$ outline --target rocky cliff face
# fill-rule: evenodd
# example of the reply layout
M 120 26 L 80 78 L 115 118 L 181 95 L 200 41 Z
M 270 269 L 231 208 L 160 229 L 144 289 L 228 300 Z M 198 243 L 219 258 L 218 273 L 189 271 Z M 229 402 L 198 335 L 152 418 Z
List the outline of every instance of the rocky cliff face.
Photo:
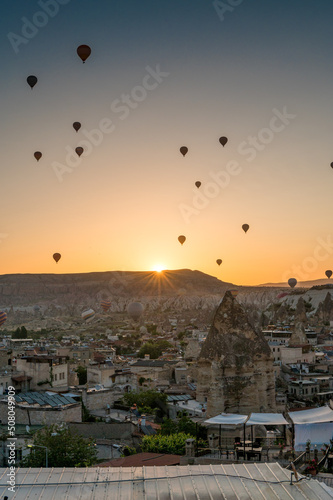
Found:
M 209 333 L 201 351 L 198 362 L 197 383 L 197 400 L 204 402 L 207 397 L 207 416 L 213 416 L 222 412 L 247 413 L 253 411 L 275 411 L 275 386 L 273 368 L 273 361 L 269 347 L 262 333 L 254 329 L 243 309 L 230 292 L 226 292 L 222 301 L 218 307 Z

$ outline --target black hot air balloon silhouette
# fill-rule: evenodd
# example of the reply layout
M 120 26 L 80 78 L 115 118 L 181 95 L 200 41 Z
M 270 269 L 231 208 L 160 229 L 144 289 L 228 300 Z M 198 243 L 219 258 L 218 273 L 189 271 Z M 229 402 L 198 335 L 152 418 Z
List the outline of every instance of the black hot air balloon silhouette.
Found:
M 222 264 L 222 259 L 217 259 L 216 262 L 219 266 Z
M 219 138 L 219 140 L 220 144 L 224 147 L 227 143 L 228 142 L 228 138 L 223 136 Z
M 196 181 L 195 184 L 195 185 L 198 189 L 199 187 L 200 189 L 201 183 L 200 181 Z
M 184 156 L 187 154 L 188 150 L 189 149 L 185 146 L 182 146 L 180 149 L 181 154 Z
M 90 55 L 91 53 L 91 48 L 87 45 L 80 45 L 77 49 L 77 53 L 83 62 L 84 63 Z
M 73 124 L 73 128 L 74 128 L 77 133 L 78 131 L 81 127 L 81 123 L 79 122 L 74 122 Z
M 60 260 L 61 256 L 61 254 L 59 253 L 54 253 L 53 255 L 53 259 L 54 259 L 57 264 L 59 260 Z
M 31 88 L 32 89 L 36 84 L 38 80 L 36 76 L 32 75 L 31 75 L 27 77 L 27 82 Z
M 249 225 L 247 224 L 243 224 L 242 227 L 243 231 L 246 233 L 249 229 Z
M 325 276 L 326 275 L 328 279 L 330 279 L 332 275 L 332 270 L 326 270 L 325 272 Z
M 75 150 L 78 156 L 80 157 L 84 151 L 82 147 L 77 147 Z
M 288 281 L 289 286 L 292 288 L 294 288 L 296 285 L 297 284 L 297 280 L 294 278 L 290 278 Z
M 178 238 L 178 240 L 181 244 L 182 246 L 183 244 L 186 240 L 186 237 L 184 235 L 180 235 Z
M 42 153 L 38 151 L 37 150 L 34 154 L 35 159 L 38 161 L 39 161 L 42 156 Z
M 333 162 L 331 162 L 330 166 L 333 168 Z

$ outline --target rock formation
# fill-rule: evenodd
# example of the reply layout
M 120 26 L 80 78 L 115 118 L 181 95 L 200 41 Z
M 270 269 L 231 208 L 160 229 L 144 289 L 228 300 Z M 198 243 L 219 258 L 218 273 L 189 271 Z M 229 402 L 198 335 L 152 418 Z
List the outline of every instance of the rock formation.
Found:
M 296 309 L 294 317 L 294 328 L 289 341 L 289 347 L 292 347 L 308 345 L 309 343 L 304 330 L 304 327 L 307 326 L 307 319 L 305 305 L 304 301 L 302 297 L 300 297 L 297 303 Z
M 323 302 L 320 302 L 318 307 L 317 310 L 316 314 L 319 321 L 324 322 L 332 321 L 333 319 L 333 303 L 330 292 L 327 292 L 326 296 Z
M 201 402 L 207 401 L 207 416 L 214 416 L 222 412 L 235 413 L 264 412 L 275 411 L 275 385 L 273 367 L 273 361 L 268 344 L 262 333 L 254 329 L 243 309 L 230 292 L 226 292 L 222 301 L 216 311 L 211 328 L 203 345 L 198 361 L 197 384 L 197 400 Z

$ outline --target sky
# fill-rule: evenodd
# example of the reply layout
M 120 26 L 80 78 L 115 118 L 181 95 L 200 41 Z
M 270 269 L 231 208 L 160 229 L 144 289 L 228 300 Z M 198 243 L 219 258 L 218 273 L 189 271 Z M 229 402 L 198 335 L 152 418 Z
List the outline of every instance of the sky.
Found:
M 332 96 L 333 64 L 331 39 L 333 4 L 325 0 L 224 0 L 93 0 L 3 0 L 1 20 L 1 120 L 0 274 L 23 273 L 71 273 L 101 271 L 147 271 L 161 269 L 195 269 L 241 286 L 285 281 L 292 276 L 299 280 L 324 279 L 326 270 L 333 268 L 332 193 Z M 78 45 L 90 45 L 91 54 L 84 64 L 76 53 Z M 39 79 L 33 90 L 26 81 L 30 74 Z M 51 257 L 56 251 L 62 255 L 58 264 Z M 223 135 L 229 139 L 224 148 L 218 140 Z M 85 150 L 80 158 L 74 151 L 79 145 Z M 77 120 L 82 126 L 77 133 L 71 125 Z M 184 245 L 179 244 L 178 235 L 187 236 Z M 38 163 L 34 157 L 36 150 L 43 154 Z M 179 150 L 183 145 L 189 149 L 184 157 Z M 242 229 L 243 223 L 251 226 L 246 234 Z

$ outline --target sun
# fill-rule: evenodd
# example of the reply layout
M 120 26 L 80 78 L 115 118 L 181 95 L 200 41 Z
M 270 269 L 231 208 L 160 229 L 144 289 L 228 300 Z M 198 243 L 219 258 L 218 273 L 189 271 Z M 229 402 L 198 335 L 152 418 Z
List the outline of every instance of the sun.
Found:
M 157 264 L 153 266 L 152 270 L 156 272 L 161 273 L 165 268 L 166 267 L 161 264 Z

